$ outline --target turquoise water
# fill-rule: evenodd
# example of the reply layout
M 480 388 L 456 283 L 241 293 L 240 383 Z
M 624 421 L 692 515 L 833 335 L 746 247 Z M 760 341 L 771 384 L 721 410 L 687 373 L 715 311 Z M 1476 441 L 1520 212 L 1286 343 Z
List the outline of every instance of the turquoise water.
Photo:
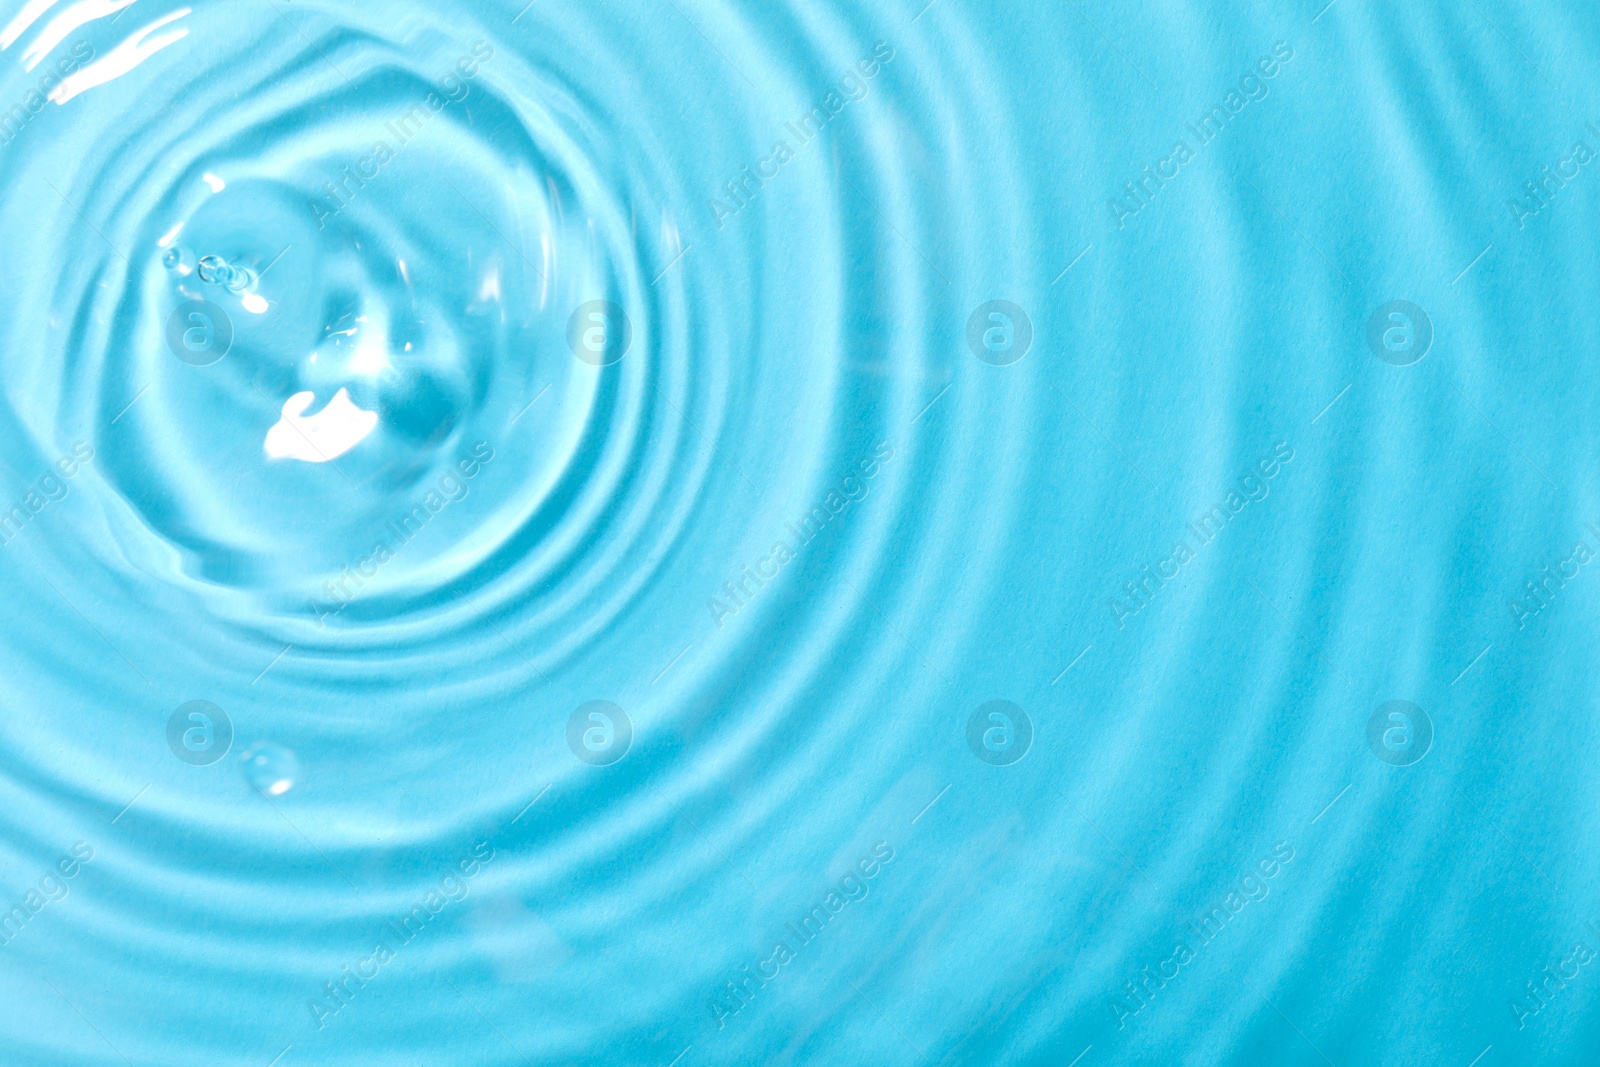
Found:
M 21 1065 L 1008 1064 L 1458 1065 L 1592 1063 L 1600 1046 L 1600 856 L 1594 848 L 1600 482 L 1594 475 L 1600 21 L 1591 10 L 1479 0 L 1464 5 L 880 2 L 195 3 L 7 0 L 0 14 L 0 580 L 9 613 L 0 644 L 0 1063 Z

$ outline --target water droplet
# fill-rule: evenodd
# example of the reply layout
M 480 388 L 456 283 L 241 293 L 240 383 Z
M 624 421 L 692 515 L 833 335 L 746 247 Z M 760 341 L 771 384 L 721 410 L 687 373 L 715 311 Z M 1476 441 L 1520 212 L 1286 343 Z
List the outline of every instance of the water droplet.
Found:
M 301 776 L 299 762 L 293 751 L 282 745 L 271 741 L 262 741 L 254 744 L 241 753 L 244 773 L 248 782 L 265 796 L 274 797 L 283 795 L 295 785 Z

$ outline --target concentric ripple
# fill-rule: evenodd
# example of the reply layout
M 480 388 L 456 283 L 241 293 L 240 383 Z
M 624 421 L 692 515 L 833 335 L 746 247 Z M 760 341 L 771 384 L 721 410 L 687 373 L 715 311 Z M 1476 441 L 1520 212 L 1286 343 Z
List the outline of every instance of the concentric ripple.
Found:
M 130 982 L 151 953 L 163 960 L 158 996 L 255 975 L 273 1006 L 247 1041 L 231 1020 L 247 997 L 198 1009 L 199 1026 L 118 1037 L 164 1062 L 249 1061 L 274 1040 L 318 1058 L 406 1063 L 419 1052 L 478 1063 L 448 1028 L 462 1005 L 412 999 L 403 1013 L 355 999 L 366 982 L 403 986 L 467 966 L 454 995 L 467 1002 L 604 965 L 578 946 L 728 867 L 685 831 L 705 781 L 672 755 L 700 746 L 709 760 L 743 762 L 782 736 L 797 744 L 819 724 L 801 719 L 719 737 L 717 691 L 767 655 L 774 678 L 814 676 L 846 644 L 885 543 L 905 425 L 944 380 L 891 351 L 927 332 L 913 247 L 847 239 L 863 207 L 906 181 L 875 138 L 896 50 L 877 28 L 789 14 L 755 24 L 718 13 L 743 61 L 717 54 L 694 18 L 611 12 L 436 15 L 418 6 L 270 5 L 168 12 L 184 35 L 102 86 L 50 108 L 1 159 L 12 233 L 74 254 L 20 281 L 11 331 L 42 358 L 6 364 L 18 470 L 90 449 L 62 502 L 14 540 L 17 577 L 84 630 L 13 634 L 13 657 L 41 688 L 123 705 L 103 751 L 65 765 L 45 725 L 13 736 L 24 791 L 62 818 L 120 796 L 133 775 L 158 775 L 97 847 L 120 887 L 84 919 L 99 968 Z M 772 117 L 815 96 L 819 69 L 852 98 L 836 132 L 817 124 L 772 176 Z M 776 562 L 775 545 L 786 544 L 772 610 L 813 614 L 818 627 L 803 646 L 773 649 L 774 622 L 729 622 Z M 656 1039 L 643 1011 L 671 1012 L 696 994 L 667 982 L 630 1010 L 616 1047 L 639 1050 Z M 836 535 L 803 545 L 785 524 L 842 492 L 854 510 Z M 415 949 L 403 914 L 443 892 L 449 926 Z M 541 1028 L 540 1058 L 573 1056 L 593 1034 Z M 97 18 L 78 28 L 95 58 L 111 53 L 123 28 Z M 653 840 L 667 850 L 610 880 L 597 873 Z M 867 152 L 852 193 L 835 178 L 844 151 Z M 695 154 L 688 123 L 724 148 L 715 161 Z M 686 68 L 651 45 L 663 36 L 696 57 Z M 375 937 L 405 960 L 403 979 L 375 955 Z M 900 295 L 862 283 L 906 274 Z
M 1486 1044 L 1533 1061 L 1580 1049 L 1581 978 L 1506 1013 L 1541 967 L 1587 967 L 1594 854 L 1549 828 L 1580 825 L 1592 790 L 1540 776 L 1589 742 L 1583 718 L 1548 711 L 1585 687 L 1587 447 L 1590 178 L 1577 93 L 1590 77 L 1587 17 L 1479 9 L 1145 9 L 960 0 L 423 3 L 418 0 L 0 0 L 0 577 L 11 612 L 0 642 L 0 1064 L 605 1064 L 1468 1063 Z M 1537 724 L 1516 735 L 1474 716 L 1538 699 Z M 1550 371 L 1524 349 L 1575 354 Z

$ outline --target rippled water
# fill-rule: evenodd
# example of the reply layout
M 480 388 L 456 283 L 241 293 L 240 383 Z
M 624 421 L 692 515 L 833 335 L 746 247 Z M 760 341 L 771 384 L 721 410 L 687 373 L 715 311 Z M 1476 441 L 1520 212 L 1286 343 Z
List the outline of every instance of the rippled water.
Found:
M 1600 1044 L 1593 766 L 1600 504 L 1594 473 L 1595 311 L 1600 24 L 1591 12 L 1492 0 L 1395 8 L 1356 0 L 1235 8 L 955 0 L 477 4 L 5 0 L 0 15 L 0 580 L 6 593 L 0 853 L 0 1061 L 8 1065 L 583 1064 L 1473 1064 L 1589 1062 Z

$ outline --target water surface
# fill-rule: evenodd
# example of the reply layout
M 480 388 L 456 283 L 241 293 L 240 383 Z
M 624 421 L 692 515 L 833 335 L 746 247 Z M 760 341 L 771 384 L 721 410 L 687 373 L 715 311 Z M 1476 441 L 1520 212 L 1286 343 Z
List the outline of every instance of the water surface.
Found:
M 829 1064 L 1496 1064 L 1589 1062 L 1599 1046 L 1594 759 L 1599 538 L 1595 375 L 1600 29 L 1592 12 L 1482 0 L 1467 5 L 908 2 L 417 3 L 5 0 L 0 26 L 0 572 L 9 617 L 0 637 L 0 1060 L 14 1065 Z

